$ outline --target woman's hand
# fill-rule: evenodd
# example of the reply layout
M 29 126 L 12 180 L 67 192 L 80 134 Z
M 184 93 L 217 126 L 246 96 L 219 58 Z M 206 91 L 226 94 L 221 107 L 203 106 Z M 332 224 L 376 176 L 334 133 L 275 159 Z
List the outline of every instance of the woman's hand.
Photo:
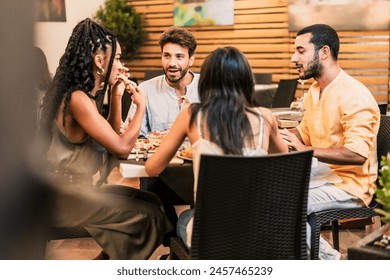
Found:
M 128 79 L 127 75 L 121 74 L 119 74 L 118 77 L 117 81 L 113 87 L 112 90 L 113 93 L 117 95 L 122 96 L 124 91 L 125 90 L 131 94 L 132 93 L 131 90 L 138 86 L 137 85 L 135 82 L 134 82 Z
M 111 96 L 122 96 L 125 89 L 125 85 L 121 79 L 118 79 L 116 83 L 111 87 Z
M 137 108 L 145 108 L 146 104 L 146 96 L 143 90 L 141 89 L 137 86 L 131 88 L 129 93 L 132 94 L 131 98 L 133 103 L 137 105 Z

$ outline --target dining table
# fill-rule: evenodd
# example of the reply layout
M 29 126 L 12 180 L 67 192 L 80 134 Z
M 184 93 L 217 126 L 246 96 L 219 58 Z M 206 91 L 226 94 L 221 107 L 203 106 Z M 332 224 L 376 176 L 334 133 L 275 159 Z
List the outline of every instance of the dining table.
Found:
M 183 159 L 176 156 L 170 161 L 170 164 L 157 176 L 182 199 L 192 207 L 194 204 L 194 178 L 192 161 L 189 159 Z M 151 154 L 143 156 L 137 160 L 132 153 L 127 160 L 118 160 L 119 170 L 123 178 L 135 178 L 150 177 L 145 170 L 145 164 L 149 156 L 153 156 Z
M 270 109 L 274 117 L 276 118 L 278 125 L 279 128 L 292 128 L 298 126 L 301 121 L 303 118 L 303 112 L 299 110 L 295 110 L 287 107 L 283 107 L 281 108 L 272 108 Z
M 161 180 L 185 202 L 192 206 L 194 205 L 194 177 L 192 159 L 181 157 L 179 153 L 174 156 L 167 167 L 158 176 Z M 126 160 L 114 159 L 114 160 L 109 169 L 111 170 L 113 166 L 119 166 L 119 171 L 123 178 L 137 178 L 150 177 L 145 170 L 145 164 L 148 158 L 153 155 L 153 151 L 148 153 L 144 151 L 136 154 L 133 151 Z M 298 125 L 301 119 L 303 114 L 292 110 L 289 108 L 272 108 L 271 110 L 278 121 L 280 129 L 283 127 L 283 122 L 290 121 L 290 127 Z M 261 85 L 263 90 L 267 89 L 269 90 L 276 89 L 273 85 Z
M 257 106 L 265 107 L 267 108 L 271 108 L 272 106 L 272 102 L 274 98 L 278 85 L 276 84 L 256 84 L 254 88 L 254 90 L 253 103 Z

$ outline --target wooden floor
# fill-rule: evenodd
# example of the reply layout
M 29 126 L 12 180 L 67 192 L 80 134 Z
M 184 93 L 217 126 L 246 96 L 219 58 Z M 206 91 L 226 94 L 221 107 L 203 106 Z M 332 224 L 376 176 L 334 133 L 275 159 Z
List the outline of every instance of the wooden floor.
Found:
M 97 256 L 101 251 L 100 246 L 91 238 L 74 238 L 76 239 L 56 240 L 47 242 L 46 257 L 47 260 L 90 260 Z M 351 246 L 363 237 L 380 227 L 380 221 L 377 217 L 374 224 L 368 226 L 364 229 L 356 229 L 340 230 L 340 253 L 347 253 L 347 248 Z M 114 169 L 109 178 L 109 183 L 116 183 L 135 187 L 139 187 L 139 181 L 135 179 L 123 179 L 117 169 Z M 157 248 L 150 258 L 152 260 L 158 259 L 160 255 L 169 253 L 169 248 L 165 247 L 161 246 Z M 323 235 L 327 240 L 331 240 L 331 231 L 324 231 Z M 177 212 L 179 213 L 187 207 L 177 207 Z

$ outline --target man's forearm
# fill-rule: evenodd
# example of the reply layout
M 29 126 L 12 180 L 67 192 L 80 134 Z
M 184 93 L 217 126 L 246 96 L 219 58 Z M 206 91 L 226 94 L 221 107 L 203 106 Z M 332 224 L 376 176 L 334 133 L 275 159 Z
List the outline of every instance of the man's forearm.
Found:
M 362 165 L 367 160 L 364 157 L 356 153 L 355 153 L 344 147 L 340 147 L 342 148 L 334 148 L 330 149 L 326 148 L 314 148 L 314 152 L 313 156 L 317 158 L 319 161 L 330 164 L 349 165 Z

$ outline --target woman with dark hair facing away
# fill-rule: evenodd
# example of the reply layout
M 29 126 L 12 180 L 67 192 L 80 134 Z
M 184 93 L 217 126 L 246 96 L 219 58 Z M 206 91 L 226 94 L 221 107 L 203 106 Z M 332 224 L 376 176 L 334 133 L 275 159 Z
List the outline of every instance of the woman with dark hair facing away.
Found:
M 145 96 L 135 83 L 127 79 L 126 68 L 120 63 L 121 49 L 115 35 L 105 28 L 88 18 L 79 23 L 74 29 L 64 53 L 60 60 L 53 82 L 46 95 L 42 117 L 41 130 L 48 146 L 46 156 L 48 180 L 56 187 L 58 197 L 55 202 L 54 221 L 55 226 L 68 227 L 83 226 L 103 248 L 102 257 L 112 259 L 147 259 L 160 244 L 165 233 L 172 229 L 162 210 L 160 199 L 153 194 L 122 186 L 103 186 L 98 190 L 94 188 L 92 176 L 98 171 L 102 164 L 102 152 L 106 150 L 119 158 L 125 158 L 129 155 L 138 136 L 145 108 Z M 132 101 L 137 104 L 137 110 L 128 128 L 123 134 L 119 134 L 121 122 L 121 99 L 125 89 L 131 94 Z M 96 101 L 106 90 L 110 86 L 110 109 L 107 121 L 99 112 Z
M 151 176 L 159 175 L 169 163 L 169 162 L 187 136 L 191 144 L 195 182 L 194 187 L 196 192 L 200 159 L 200 154 L 224 154 L 249 156 L 264 155 L 270 153 L 288 152 L 288 148 L 279 133 L 277 123 L 270 110 L 265 108 L 255 107 L 251 105 L 252 96 L 254 91 L 254 81 L 250 65 L 242 52 L 235 47 L 223 47 L 215 50 L 207 57 L 202 66 L 199 87 L 200 103 L 193 103 L 183 109 L 174 123 L 170 131 L 157 151 L 148 160 L 146 164 L 146 172 Z M 177 226 L 177 233 L 187 245 L 191 245 L 193 209 L 181 213 Z

